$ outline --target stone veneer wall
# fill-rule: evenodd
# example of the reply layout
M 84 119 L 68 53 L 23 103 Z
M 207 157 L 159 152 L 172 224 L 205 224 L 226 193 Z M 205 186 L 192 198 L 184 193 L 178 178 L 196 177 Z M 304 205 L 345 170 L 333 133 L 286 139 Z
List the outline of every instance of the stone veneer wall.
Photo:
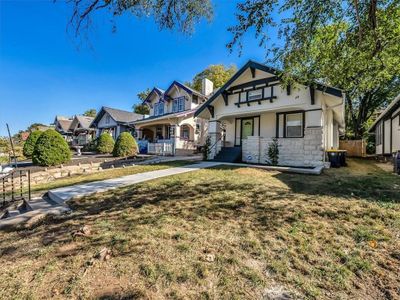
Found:
M 318 127 L 314 128 L 306 128 L 304 134 L 304 138 L 278 138 L 279 148 L 279 165 L 298 166 L 318 166 L 323 165 L 324 161 L 323 136 L 323 131 L 322 127 Z M 242 160 L 245 162 L 252 163 L 267 164 L 269 160 L 268 153 L 269 144 L 272 142 L 272 138 L 266 138 L 255 136 L 251 136 L 242 141 Z

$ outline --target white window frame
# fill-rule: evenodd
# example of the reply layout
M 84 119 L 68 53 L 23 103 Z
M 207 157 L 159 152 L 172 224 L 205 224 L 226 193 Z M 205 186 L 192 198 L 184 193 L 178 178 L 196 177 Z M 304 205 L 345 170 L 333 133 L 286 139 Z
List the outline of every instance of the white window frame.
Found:
M 284 129 L 285 131 L 285 137 L 288 138 L 301 138 L 303 137 L 304 127 L 304 116 L 302 112 L 298 112 L 300 113 L 290 113 L 286 114 L 285 119 Z M 299 118 L 301 128 L 300 135 L 296 136 L 290 136 L 288 133 L 288 127 L 297 127 L 300 125 L 294 125 L 288 126 L 288 119 L 290 116 L 294 116 L 296 115 L 300 116 L 300 120 Z
M 180 97 L 173 100 L 173 111 L 174 113 L 184 111 L 185 109 L 185 97 Z
M 164 103 L 158 102 L 160 103 L 155 103 L 154 106 L 154 116 L 160 116 L 164 114 Z
M 255 89 L 257 90 L 252 90 L 248 91 L 248 101 L 258 100 L 262 99 L 263 93 L 262 94 L 262 89 Z

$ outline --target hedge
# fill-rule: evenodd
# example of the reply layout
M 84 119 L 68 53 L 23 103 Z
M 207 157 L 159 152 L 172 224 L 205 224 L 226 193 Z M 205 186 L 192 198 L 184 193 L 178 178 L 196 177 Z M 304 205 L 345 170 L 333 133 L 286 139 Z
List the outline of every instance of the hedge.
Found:
M 107 154 L 112 152 L 113 151 L 115 142 L 114 141 L 111 135 L 107 133 L 102 133 L 98 139 L 97 144 L 97 152 L 103 154 Z
M 52 129 L 49 129 L 43 132 L 36 142 L 32 156 L 32 160 L 35 165 L 48 166 L 58 165 L 67 162 L 71 159 L 71 152 L 67 143 L 64 139 L 59 133 Z
M 36 131 L 31 132 L 25 143 L 23 147 L 23 152 L 24 156 L 29 158 L 32 157 L 35 145 L 38 139 L 42 134 L 43 132 L 38 130 L 34 130 Z
M 122 132 L 119 136 L 115 144 L 113 151 L 113 156 L 118 157 L 124 157 L 133 156 L 137 155 L 138 151 L 138 146 L 136 141 L 131 134 L 127 132 Z

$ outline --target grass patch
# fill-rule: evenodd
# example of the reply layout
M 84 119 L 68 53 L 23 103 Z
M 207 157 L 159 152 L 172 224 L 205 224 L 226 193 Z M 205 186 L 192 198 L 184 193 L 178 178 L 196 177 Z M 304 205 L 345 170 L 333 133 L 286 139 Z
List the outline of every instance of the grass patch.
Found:
M 262 299 L 272 290 L 282 290 L 296 298 L 309 299 L 383 299 L 400 297 L 400 252 L 399 232 L 400 228 L 400 195 L 396 191 L 399 178 L 386 173 L 370 162 L 351 160 L 348 169 L 329 170 L 320 176 L 293 175 L 248 168 L 222 167 L 173 176 L 75 200 L 72 204 L 74 211 L 69 215 L 45 220 L 43 224 L 31 230 L 3 233 L 0 242 L 1 268 L 0 296 L 12 295 L 16 298 L 78 298 L 105 299 L 110 298 L 163 299 Z M 72 237 L 71 232 L 84 225 L 91 226 L 91 235 L 87 237 Z M 93 256 L 104 247 L 113 251 L 109 261 L 93 260 Z M 376 178 L 372 188 L 360 181 L 360 176 Z M 340 178 L 340 189 L 333 183 Z M 391 197 L 382 196 L 388 191 Z M 360 175 L 357 165 L 363 170 Z

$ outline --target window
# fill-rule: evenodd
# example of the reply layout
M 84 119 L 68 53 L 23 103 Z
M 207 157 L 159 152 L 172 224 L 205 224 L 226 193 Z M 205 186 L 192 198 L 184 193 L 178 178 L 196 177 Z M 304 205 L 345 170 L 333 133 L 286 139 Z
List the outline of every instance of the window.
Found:
M 187 140 L 189 140 L 190 136 L 190 131 L 189 126 L 185 125 L 184 124 L 181 128 L 181 138 Z
M 260 89 L 256 90 L 248 91 L 248 101 L 257 100 L 262 99 L 262 91 L 263 90 Z
M 381 145 L 382 143 L 382 122 L 379 122 L 376 127 L 376 133 L 375 131 L 376 137 L 376 145 Z
M 197 95 L 193 95 L 192 98 L 192 103 L 197 104 L 199 103 L 198 98 L 198 96 Z
M 159 127 L 156 127 L 156 138 L 159 139 L 163 139 L 163 128 L 161 126 L 157 126 Z
M 303 135 L 303 113 L 295 113 L 293 114 L 287 114 L 286 117 L 286 122 L 285 127 L 286 137 L 302 137 Z
M 177 112 L 184 111 L 185 107 L 185 97 L 180 97 L 173 100 L 173 112 Z
M 105 123 L 108 124 L 110 123 L 111 119 L 110 115 L 107 115 L 106 118 Z
M 157 103 L 155 104 L 154 105 L 154 114 L 155 116 L 159 116 L 164 114 L 164 103 Z

